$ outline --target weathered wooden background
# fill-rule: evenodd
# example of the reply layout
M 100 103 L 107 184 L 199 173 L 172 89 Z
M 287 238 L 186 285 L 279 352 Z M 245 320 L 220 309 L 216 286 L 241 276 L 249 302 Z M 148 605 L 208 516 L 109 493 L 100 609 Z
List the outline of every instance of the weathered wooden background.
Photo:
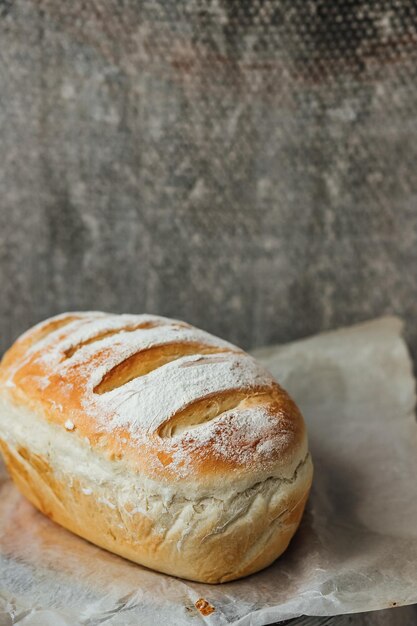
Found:
M 0 13 L 0 354 L 24 328 L 51 314 L 70 309 L 98 309 L 129 312 L 147 311 L 183 318 L 247 347 L 287 340 L 390 312 L 398 313 L 407 320 L 407 338 L 417 355 L 417 6 L 414 0 L 161 0 L 109 0 L 105 1 L 1 0 Z M 412 608 L 384 613 L 319 622 L 325 624 L 401 624 Z

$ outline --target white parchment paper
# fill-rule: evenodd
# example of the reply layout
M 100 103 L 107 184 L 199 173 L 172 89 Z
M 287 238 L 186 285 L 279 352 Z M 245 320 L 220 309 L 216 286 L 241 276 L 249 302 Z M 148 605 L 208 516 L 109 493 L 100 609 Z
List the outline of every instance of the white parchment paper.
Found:
M 104 623 L 114 626 L 161 626 L 209 624 L 214 626 L 226 624 L 259 626 L 299 615 L 329 615 L 378 609 L 417 602 L 417 430 L 414 414 L 415 392 L 410 359 L 401 334 L 401 322 L 395 318 L 384 319 L 329 333 L 281 347 L 263 349 L 255 352 L 300 405 L 308 425 L 315 470 L 314 486 L 302 525 L 286 554 L 267 570 L 243 580 L 216 586 L 187 582 L 147 570 L 93 546 L 55 525 L 36 511 L 16 491 L 0 469 L 0 625 L 93 626 Z M 206 599 L 216 610 L 205 618 L 193 605 L 200 597 Z

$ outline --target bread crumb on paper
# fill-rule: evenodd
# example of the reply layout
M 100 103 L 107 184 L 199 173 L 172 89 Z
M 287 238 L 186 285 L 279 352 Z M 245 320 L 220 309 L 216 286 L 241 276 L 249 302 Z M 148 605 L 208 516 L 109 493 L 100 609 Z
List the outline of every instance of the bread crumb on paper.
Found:
M 207 616 L 214 612 L 215 608 L 206 600 L 202 598 L 200 598 L 195 602 L 195 606 L 203 616 Z

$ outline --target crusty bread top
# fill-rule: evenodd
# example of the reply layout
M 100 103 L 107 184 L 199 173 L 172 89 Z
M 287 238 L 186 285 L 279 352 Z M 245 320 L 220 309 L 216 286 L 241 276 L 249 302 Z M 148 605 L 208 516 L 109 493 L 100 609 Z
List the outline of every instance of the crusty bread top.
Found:
M 191 479 L 207 483 L 213 482 L 226 475 L 237 478 L 250 474 L 252 478 L 277 471 L 290 477 L 307 452 L 306 435 L 302 416 L 294 403 L 265 369 L 245 352 L 229 343 L 182 322 L 151 315 L 115 315 L 96 312 L 64 314 L 45 321 L 22 335 L 5 355 L 0 366 L 1 393 L 15 404 L 25 407 L 69 432 L 69 436 L 87 438 L 90 446 L 113 459 L 126 461 L 132 469 L 152 478 L 172 483 Z

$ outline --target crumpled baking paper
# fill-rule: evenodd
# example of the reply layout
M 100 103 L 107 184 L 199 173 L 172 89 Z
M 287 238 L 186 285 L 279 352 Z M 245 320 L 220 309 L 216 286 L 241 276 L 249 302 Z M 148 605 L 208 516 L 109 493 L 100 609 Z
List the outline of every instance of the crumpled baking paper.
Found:
M 1 469 L 0 474 L 0 625 L 43 626 L 94 626 L 104 623 L 114 626 L 160 626 L 209 624 L 215 626 L 227 624 L 258 626 L 301 615 L 329 615 L 374 610 L 417 602 L 417 429 L 414 416 L 415 388 L 410 359 L 401 334 L 402 322 L 394 317 L 379 320 L 324 334 L 284 346 L 257 350 L 256 354 L 298 402 L 307 420 L 315 469 L 314 486 L 302 524 L 288 551 L 268 569 L 243 580 L 216 586 L 188 582 L 150 571 L 104 551 L 69 533 L 45 518 L 20 496 Z M 199 599 L 205 600 L 215 610 L 208 615 Z

